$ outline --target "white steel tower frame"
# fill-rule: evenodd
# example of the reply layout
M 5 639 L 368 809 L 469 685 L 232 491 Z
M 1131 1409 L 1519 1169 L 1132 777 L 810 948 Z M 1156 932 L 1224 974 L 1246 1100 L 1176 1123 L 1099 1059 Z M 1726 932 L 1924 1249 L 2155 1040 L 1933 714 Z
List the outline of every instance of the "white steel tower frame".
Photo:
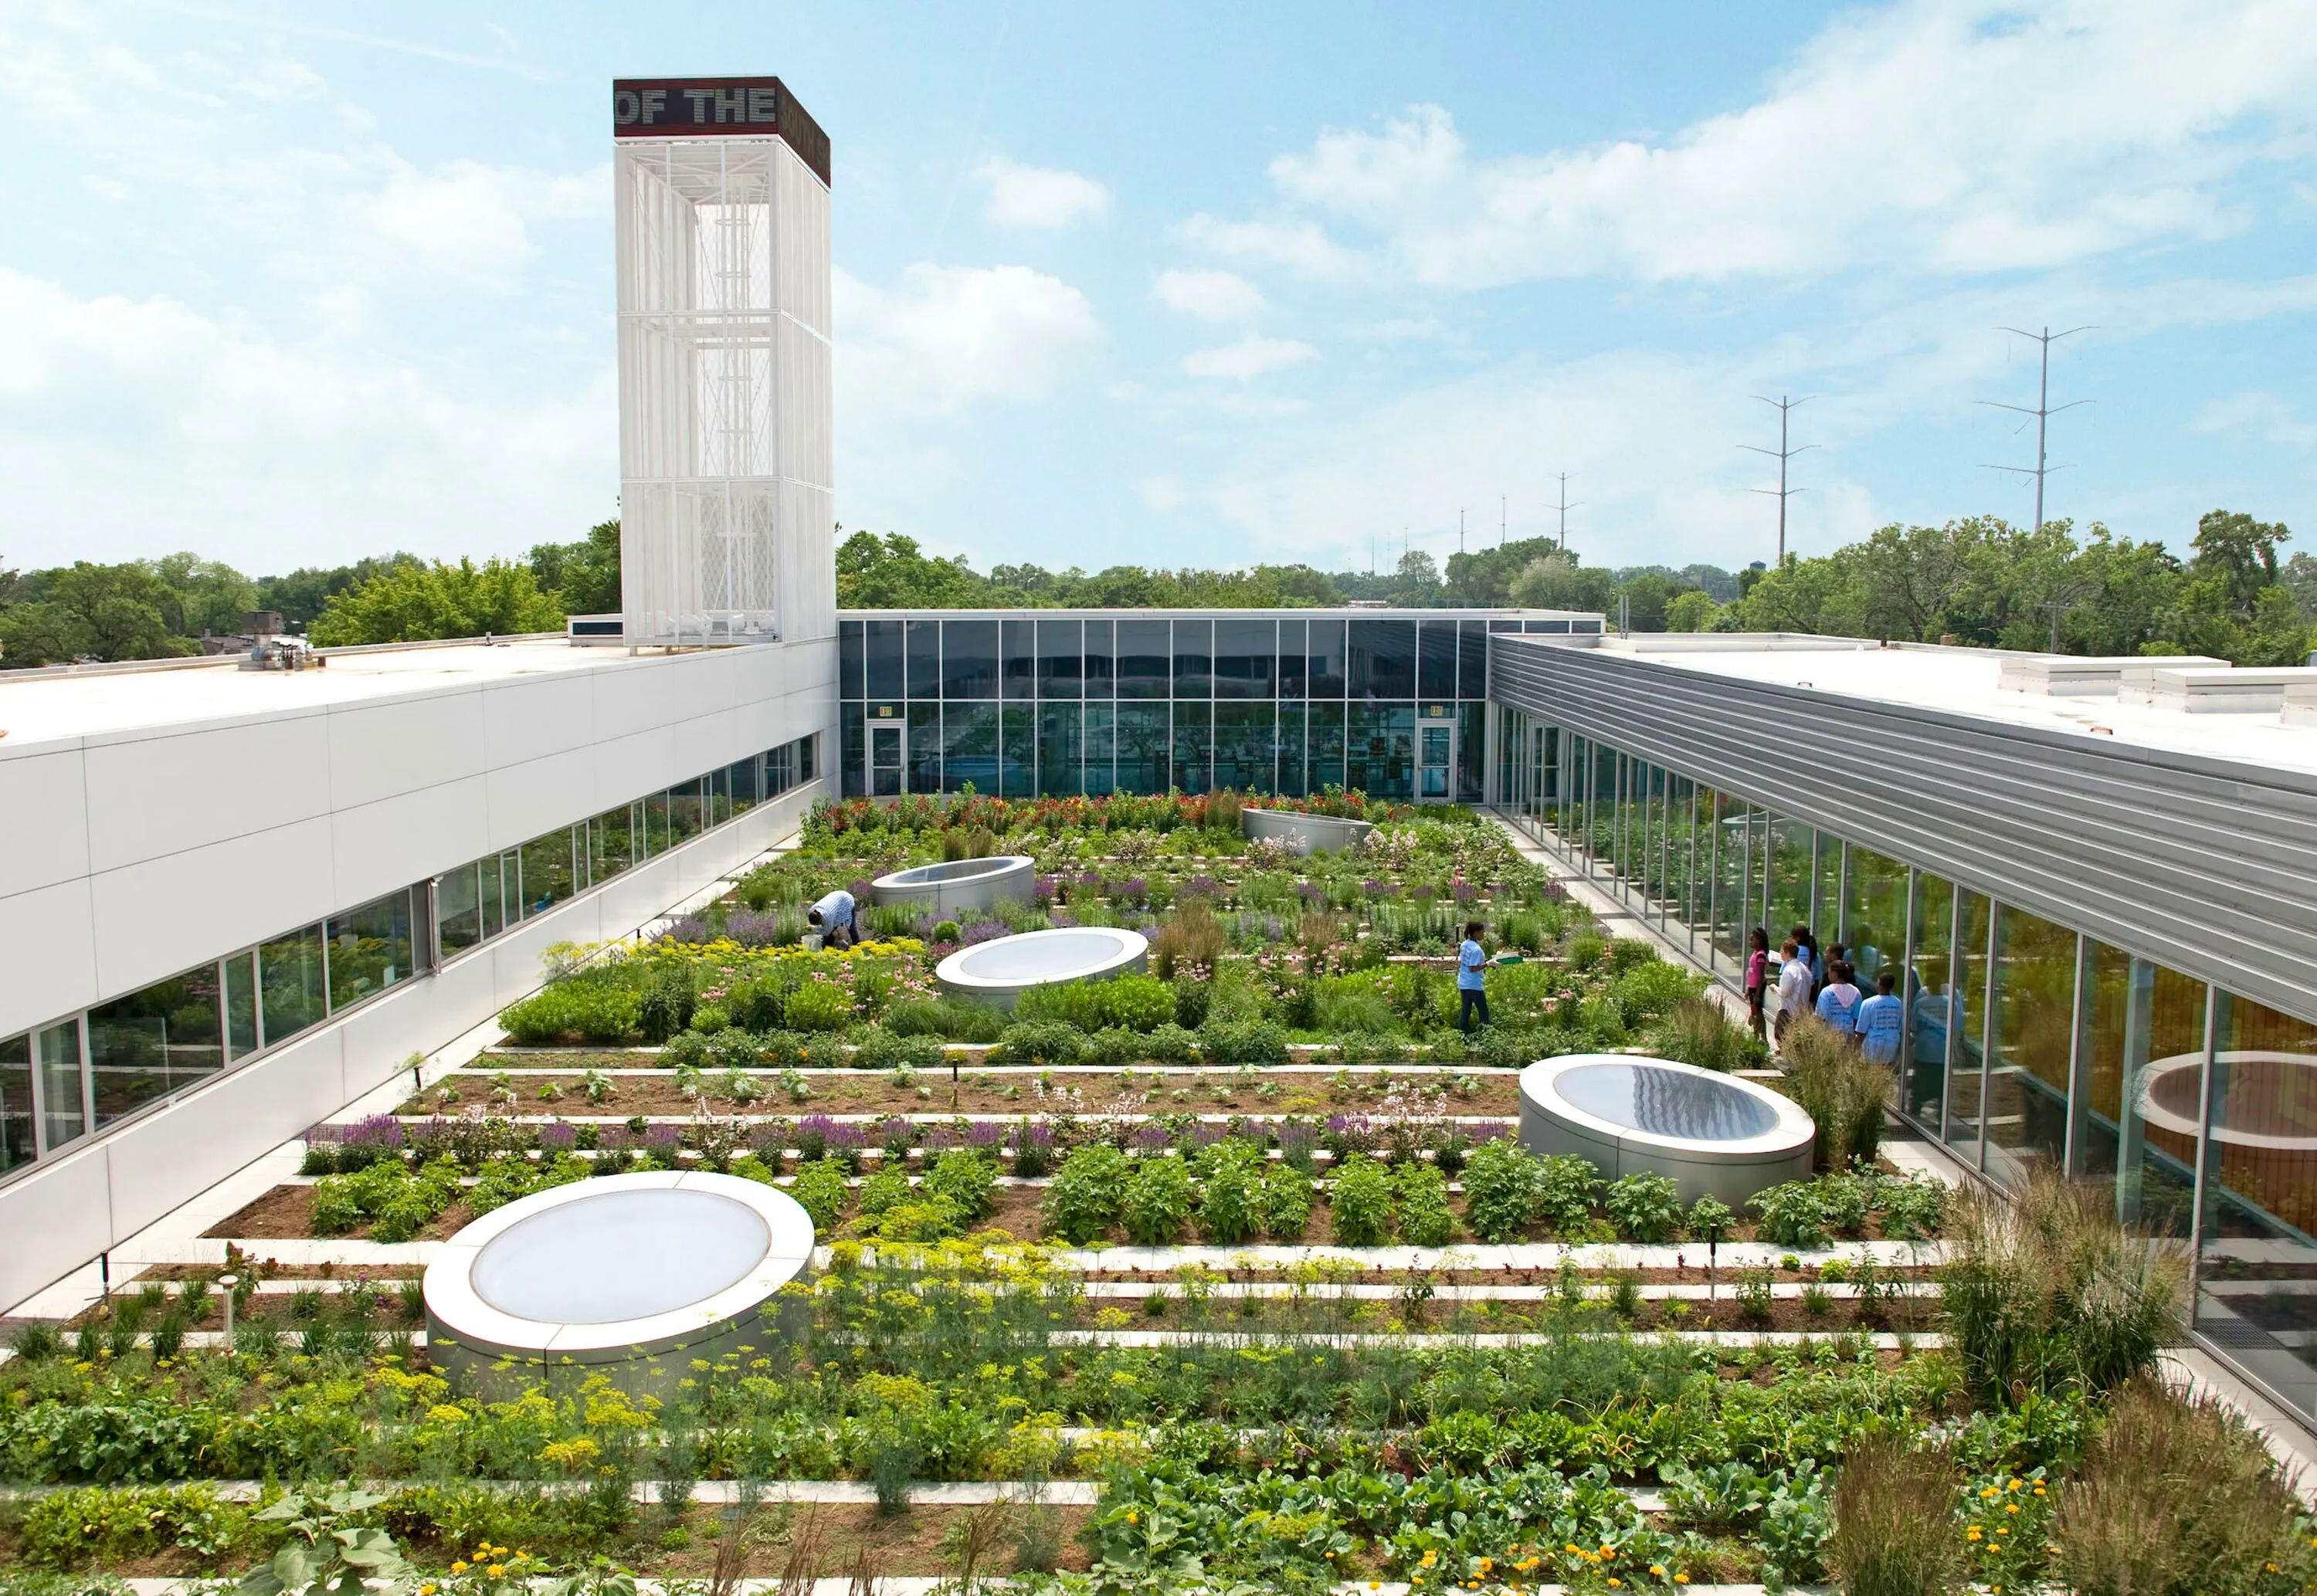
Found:
M 770 132 L 685 137 L 671 129 L 671 137 L 620 137 L 615 158 L 624 635 L 630 642 L 711 646 L 827 637 L 835 633 L 829 189 L 792 147 Z

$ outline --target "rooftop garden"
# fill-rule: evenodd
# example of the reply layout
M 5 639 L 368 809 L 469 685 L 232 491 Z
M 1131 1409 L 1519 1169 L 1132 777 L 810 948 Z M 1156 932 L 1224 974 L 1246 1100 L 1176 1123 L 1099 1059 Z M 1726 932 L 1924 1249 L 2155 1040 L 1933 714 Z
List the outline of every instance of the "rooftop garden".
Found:
M 1805 1035 L 1777 1074 L 1691 976 L 1598 926 L 1481 817 L 1315 799 L 1378 825 L 1357 852 L 1294 860 L 1240 840 L 1235 798 L 822 806 L 798 849 L 641 946 L 561 950 L 549 986 L 505 1012 L 506 1042 L 382 1116 L 316 1129 L 302 1173 L 211 1228 L 209 1261 L 157 1271 L 71 1324 L 18 1325 L 0 1383 L 0 1580 L 81 1591 L 99 1574 L 253 1577 L 252 1596 L 364 1573 L 416 1596 L 509 1596 L 524 1581 L 625 1596 L 640 1574 L 728 1592 L 735 1581 L 938 1575 L 952 1588 L 1085 1592 L 1652 1591 L 1831 1583 L 1851 1591 L 2301 1592 L 2317 1574 L 2317 1526 L 2240 1418 L 2161 1383 L 2186 1279 L 2179 1250 L 2055 1181 L 2008 1205 L 1901 1174 L 1882 1146 L 1881 1080 L 1829 1037 Z M 648 1395 L 574 1369 L 488 1392 L 460 1388 L 428 1363 L 417 1244 L 544 1188 L 635 1168 L 708 1168 L 787 1189 L 814 1219 L 825 1267 L 791 1288 L 798 1327 L 737 1357 L 672 1369 Z M 1562 1053 L 1631 1048 L 1764 1078 L 1820 1122 L 1820 1172 L 1731 1204 L 1680 1201 L 1671 1181 L 1526 1152 L 1512 1134 L 1517 1065 Z M 940 995 L 932 966 L 968 941 L 1071 923 L 1131 925 L 1153 938 L 1149 974 L 1032 995 L 1010 1016 Z M 1038 860 L 1036 900 L 951 923 L 872 906 L 863 947 L 808 951 L 801 905 L 904 864 L 1005 853 Z M 1465 918 L 1490 925 L 1491 1027 L 1456 1031 L 1448 953 Z

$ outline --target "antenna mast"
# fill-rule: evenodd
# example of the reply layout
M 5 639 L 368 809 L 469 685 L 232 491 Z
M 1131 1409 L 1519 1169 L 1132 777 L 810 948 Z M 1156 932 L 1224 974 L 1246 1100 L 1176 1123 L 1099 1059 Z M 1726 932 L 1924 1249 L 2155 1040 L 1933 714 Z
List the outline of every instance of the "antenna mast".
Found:
M 1798 399 L 1783 395 L 1774 400 L 1763 396 L 1753 396 L 1759 402 L 1773 406 L 1780 412 L 1780 445 L 1774 450 L 1758 446 L 1740 444 L 1739 448 L 1777 459 L 1780 466 L 1779 486 L 1776 490 L 1758 488 L 1749 490 L 1766 495 L 1775 494 L 1778 501 L 1777 566 L 1783 566 L 1786 545 L 1787 521 L 1786 502 L 1792 495 L 1808 490 L 1788 486 L 1788 461 L 1794 456 L 1817 445 L 1789 446 L 1789 418 L 1791 411 L 1817 396 L 1807 396 Z
M 1582 501 L 1573 504 L 1566 499 L 1567 472 L 1561 472 L 1558 477 L 1560 490 L 1557 506 L 1558 517 L 1558 534 L 1556 541 L 1556 552 L 1566 552 L 1566 513 L 1569 509 L 1582 506 Z
M 2068 468 L 2047 466 L 2046 443 L 2048 417 L 2092 400 L 2079 400 L 2056 407 L 2048 405 L 2049 352 L 2052 343 L 2081 332 L 2095 329 L 2091 324 L 2053 334 L 2046 325 L 2039 334 L 2008 326 L 1998 329 L 2038 342 L 2040 352 L 2038 406 L 2033 408 L 1982 400 L 1978 404 L 2035 417 L 2037 427 L 2036 464 L 2033 468 L 2004 465 L 1982 465 L 1982 468 L 2034 477 L 2035 485 L 2035 530 L 2039 534 L 2044 522 L 2045 477 L 2051 470 Z

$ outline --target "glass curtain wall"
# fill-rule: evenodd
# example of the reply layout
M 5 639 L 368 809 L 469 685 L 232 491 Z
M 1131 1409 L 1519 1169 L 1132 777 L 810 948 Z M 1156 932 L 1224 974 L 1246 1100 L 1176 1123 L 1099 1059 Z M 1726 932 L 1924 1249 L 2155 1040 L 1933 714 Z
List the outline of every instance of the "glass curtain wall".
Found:
M 1686 932 L 1720 979 L 1735 986 L 1750 929 L 1812 923 L 1825 944 L 1846 943 L 1865 985 L 1888 973 L 1908 1005 L 1897 1099 L 1907 1115 L 1999 1183 L 2016 1184 L 2044 1167 L 2106 1186 L 2121 1217 L 2187 1240 L 2196 1263 L 2194 1324 L 2207 1346 L 2303 1414 L 2317 1415 L 2317 1019 L 2276 1010 L 1731 794 L 1697 788 L 1684 854 L 1683 776 L 1515 710 L 1498 710 L 1498 807 L 1515 825 L 1676 933 Z M 1558 751 L 1556 801 L 1543 802 L 1519 757 L 1547 729 Z M 1677 861 L 1693 857 L 1705 896 L 1682 890 Z
M 905 616 L 840 620 L 840 726 L 844 793 L 852 797 L 965 789 L 1016 797 L 1207 789 L 1211 785 L 1299 797 L 1347 785 L 1391 799 L 1480 803 L 1485 796 L 1487 629 L 1503 622 L 1425 615 L 1167 616 L 1141 613 L 1117 618 Z M 906 727 L 906 750 L 877 727 Z

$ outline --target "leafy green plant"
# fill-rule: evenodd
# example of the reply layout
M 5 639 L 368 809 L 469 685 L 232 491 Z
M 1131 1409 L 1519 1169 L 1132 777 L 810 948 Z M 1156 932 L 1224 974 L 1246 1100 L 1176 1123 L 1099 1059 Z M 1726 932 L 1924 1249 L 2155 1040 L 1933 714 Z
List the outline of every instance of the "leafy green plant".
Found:
M 845 1169 L 835 1160 L 824 1156 L 801 1164 L 789 1192 L 811 1217 L 817 1235 L 827 1236 L 843 1213 L 850 1193 Z
M 329 1596 L 363 1596 L 366 1580 L 398 1584 L 409 1570 L 393 1538 L 381 1528 L 353 1526 L 352 1520 L 380 1506 L 387 1498 L 371 1493 L 337 1488 L 326 1493 L 292 1492 L 252 1515 L 257 1521 L 282 1526 L 288 1538 L 274 1556 L 246 1575 L 238 1586 L 239 1596 L 294 1596 L 317 1591 Z
M 1301 1240 L 1307 1227 L 1312 1205 L 1312 1182 L 1308 1173 L 1285 1162 L 1266 1166 L 1263 1175 L 1262 1194 L 1264 1229 L 1272 1240 L 1285 1242 Z
M 1703 1195 L 1693 1203 L 1684 1221 L 1685 1227 L 1689 1235 L 1697 1240 L 1709 1243 L 1717 1243 L 1727 1236 L 1735 1221 L 1735 1215 L 1729 1206 L 1711 1195 Z
M 1588 1237 L 1593 1228 L 1592 1209 L 1601 1184 L 1597 1167 L 1580 1155 L 1570 1154 L 1548 1155 L 1540 1160 L 1537 1207 L 1540 1214 L 1552 1224 L 1557 1235 L 1565 1237 Z
M 854 1002 L 848 991 L 833 981 L 809 980 L 788 993 L 783 1010 L 783 1023 L 789 1030 L 809 1033 L 823 1033 L 842 1030 L 854 1021 Z
M 979 1152 L 960 1148 L 941 1153 L 924 1180 L 922 1189 L 927 1199 L 953 1204 L 962 1223 L 969 1225 L 989 1215 L 998 1174 L 990 1161 Z
M 1392 1217 L 1392 1195 L 1390 1179 L 1383 1166 L 1364 1156 L 1355 1155 L 1345 1162 L 1329 1181 L 1328 1193 L 1335 1239 L 1341 1245 L 1369 1248 L 1383 1244 L 1389 1237 Z
M 1073 1245 L 1085 1246 L 1098 1241 L 1119 1218 L 1123 1209 L 1131 1162 L 1117 1147 L 1097 1142 L 1073 1150 L 1057 1170 L 1042 1206 L 1044 1230 Z
M 1254 1238 L 1265 1226 L 1263 1171 L 1259 1155 L 1246 1142 L 1235 1139 L 1217 1144 L 1201 1155 L 1200 1224 L 1207 1242 L 1232 1246 Z
M 1813 1182 L 1790 1181 L 1763 1190 L 1749 1199 L 1748 1206 L 1760 1215 L 1762 1238 L 1781 1245 L 1806 1249 L 1827 1245 L 1827 1215 L 1821 1195 Z
M 1543 1172 L 1536 1159 L 1516 1141 L 1499 1137 L 1474 1148 L 1467 1157 L 1462 1179 L 1467 1198 L 1467 1220 L 1475 1236 L 1485 1243 L 1501 1243 L 1520 1237 L 1538 1215 Z
M 1446 1177 L 1436 1165 L 1413 1158 L 1393 1166 L 1392 1181 L 1401 1238 L 1413 1246 L 1443 1247 L 1453 1238 L 1457 1222 L 1449 1203 Z
M 1651 1244 L 1667 1242 L 1683 1220 L 1677 1186 L 1671 1178 L 1653 1172 L 1639 1172 L 1621 1177 L 1608 1186 L 1605 1204 L 1609 1218 L 1623 1236 L 1634 1243 Z
M 1188 1171 L 1182 1160 L 1170 1155 L 1135 1159 L 1133 1172 L 1127 1180 L 1120 1216 L 1131 1241 L 1141 1246 L 1169 1245 L 1181 1238 L 1189 1225 L 1193 1208 L 1193 1190 Z
M 1900 1240 L 1927 1239 L 1939 1235 L 1948 1198 L 1946 1187 L 1936 1179 L 1881 1179 L 1876 1185 L 1874 1201 L 1883 1213 L 1882 1229 L 1886 1238 Z
M 248 1534 L 249 1510 L 219 1500 L 213 1486 L 198 1485 L 166 1486 L 67 1488 L 44 1495 L 30 1506 L 18 1530 L 18 1555 L 29 1567 L 68 1572 L 96 1565 L 116 1565 L 175 1549 L 185 1549 L 215 1559 L 237 1547 Z

